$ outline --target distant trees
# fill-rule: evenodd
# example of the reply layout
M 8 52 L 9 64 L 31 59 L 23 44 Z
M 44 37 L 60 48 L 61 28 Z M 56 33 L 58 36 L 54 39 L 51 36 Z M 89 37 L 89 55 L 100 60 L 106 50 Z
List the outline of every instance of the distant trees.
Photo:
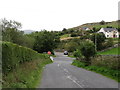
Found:
M 24 46 L 31 48 L 33 48 L 34 38 L 30 36 L 24 35 L 24 32 L 17 29 L 20 29 L 22 27 L 21 23 L 11 20 L 2 19 L 0 22 L 2 29 L 2 40 L 5 41 L 6 41 L 18 44 Z
M 70 41 L 72 42 L 67 42 L 65 45 L 65 49 L 70 52 L 74 52 L 77 48 L 78 44 L 76 42 Z
M 98 24 L 103 25 L 105 24 L 105 21 L 103 20 Z
M 38 51 L 40 53 L 49 51 L 53 52 L 53 49 L 55 49 L 59 41 L 59 37 L 57 36 L 53 33 L 47 31 L 43 31 L 39 33 L 35 38 L 34 50 Z
M 18 32 L 18 28 L 21 28 L 21 24 L 15 21 L 9 20 L 11 21 L 5 20 L 7 19 L 2 19 L 1 22 L 2 30 L 2 34 L 3 38 L 2 36 L 4 42 L 5 41 L 16 42 L 17 37 L 18 37 L 22 34 L 24 33 L 19 31 Z
M 79 35 L 77 33 L 73 33 L 72 32 L 71 37 L 77 37 Z

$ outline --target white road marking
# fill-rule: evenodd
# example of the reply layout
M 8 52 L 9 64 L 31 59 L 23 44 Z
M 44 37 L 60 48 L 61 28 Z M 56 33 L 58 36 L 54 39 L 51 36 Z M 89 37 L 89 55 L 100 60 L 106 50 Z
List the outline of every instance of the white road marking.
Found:
M 68 72 L 68 70 L 66 69 L 63 70 L 66 72 Z
M 84 88 L 82 86 L 69 76 L 67 76 L 67 78 L 74 82 L 76 84 L 81 88 Z
M 60 66 L 58 63 L 58 68 Z

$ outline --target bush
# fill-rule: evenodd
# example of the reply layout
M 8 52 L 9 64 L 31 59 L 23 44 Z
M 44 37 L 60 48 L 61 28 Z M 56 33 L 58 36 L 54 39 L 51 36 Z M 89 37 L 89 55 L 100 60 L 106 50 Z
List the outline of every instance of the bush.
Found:
M 77 58 L 75 59 L 80 59 L 78 58 L 82 57 L 82 55 L 80 51 L 80 50 L 77 49 L 77 50 L 73 52 L 73 55 Z
M 75 33 L 72 33 L 71 36 L 72 37 L 74 37 L 79 36 Z
M 111 38 L 107 39 L 106 43 L 103 44 L 104 48 L 108 48 L 113 46 L 114 45 L 113 40 L 114 39 Z
M 34 60 L 40 58 L 38 57 L 44 58 L 42 57 L 46 58 L 47 57 L 43 55 L 38 53 L 35 51 L 31 49 L 17 45 L 9 42 L 2 42 L 2 67 L 3 73 L 7 73 L 12 70 L 18 66 L 20 65 L 18 64 L 25 63 L 23 62 Z
M 91 57 L 95 56 L 96 52 L 95 46 L 93 42 L 91 41 L 85 41 L 81 43 L 80 48 L 82 55 L 85 56 L 86 59 L 85 59 L 87 63 L 90 63 L 90 57 Z
M 108 55 L 109 56 L 105 55 L 107 56 L 98 55 L 93 58 L 92 59 L 91 65 L 100 66 L 100 67 L 104 67 L 112 69 L 117 70 L 119 69 L 120 71 L 120 59 L 119 61 L 120 56 L 116 56 Z

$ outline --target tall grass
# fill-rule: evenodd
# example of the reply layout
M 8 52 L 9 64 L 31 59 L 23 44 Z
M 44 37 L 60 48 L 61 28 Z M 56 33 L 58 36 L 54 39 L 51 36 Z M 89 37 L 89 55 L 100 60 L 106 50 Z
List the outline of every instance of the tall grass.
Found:
M 38 88 L 36 87 L 40 84 L 40 80 L 42 76 L 42 72 L 43 68 L 46 64 L 48 64 L 52 62 L 50 59 L 43 59 L 39 58 L 41 59 L 30 61 L 31 62 L 26 62 L 20 65 L 11 72 L 8 73 L 7 76 L 3 76 L 3 88 Z

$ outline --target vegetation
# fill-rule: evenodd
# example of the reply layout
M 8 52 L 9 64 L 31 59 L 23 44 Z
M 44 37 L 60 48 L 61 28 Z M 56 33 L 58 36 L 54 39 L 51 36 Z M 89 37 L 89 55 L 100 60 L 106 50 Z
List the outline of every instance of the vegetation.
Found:
M 80 45 L 79 49 L 74 53 L 74 56 L 81 58 L 82 58 L 83 55 L 85 57 L 84 62 L 85 62 L 89 65 L 91 63 L 91 59 L 90 58 L 94 56 L 95 56 L 96 52 L 95 46 L 93 42 L 88 40 L 89 41 L 83 41 Z
M 78 45 L 76 42 L 69 42 L 65 44 L 65 49 L 70 52 L 71 52 L 75 51 Z
M 77 58 L 75 59 L 80 59 L 78 58 L 82 57 L 81 51 L 78 49 L 77 50 L 73 52 L 73 56 Z
M 113 48 L 102 52 L 98 52 L 98 55 L 119 55 L 120 53 L 119 54 L 120 48 L 120 47 L 115 47 L 117 48 Z
M 94 43 L 96 46 L 97 51 L 98 50 L 102 50 L 103 48 L 103 43 L 104 43 L 106 38 L 104 34 L 102 33 L 94 33 L 96 34 L 92 34 L 90 37 L 90 38 Z
M 61 38 L 66 38 L 70 36 L 70 34 L 65 34 L 60 37 Z
M 86 59 L 89 59 L 90 57 L 95 55 L 96 54 L 95 45 L 90 41 L 86 41 L 82 43 L 80 48 L 82 55 L 84 55 Z
M 75 61 L 71 64 L 76 66 L 79 67 L 92 71 L 96 72 L 108 77 L 113 79 L 119 82 L 120 82 L 120 75 L 119 77 L 120 71 L 118 70 L 116 70 L 104 67 L 96 66 L 90 66 L 92 65 L 87 66 L 86 63 L 82 62 L 81 62 L 78 60 L 73 60 Z
M 29 48 L 33 48 L 34 42 L 35 41 L 34 37 L 32 37 L 29 35 L 24 35 L 24 32 L 17 29 L 20 29 L 22 27 L 21 23 L 15 21 L 3 19 L 0 21 L 0 23 L 2 27 L 2 40 L 5 41 L 6 41 L 18 44 L 19 45 L 24 46 Z
M 40 85 L 40 80 L 42 76 L 42 70 L 45 65 L 51 63 L 51 60 L 48 58 L 44 59 L 44 58 L 39 57 L 39 59 L 27 62 L 24 63 L 20 65 L 11 72 L 9 72 L 7 76 L 3 76 L 3 88 L 34 88 L 38 87 L 39 83 Z
M 93 29 L 93 34 L 95 30 L 96 31 L 100 30 L 100 28 L 104 28 L 108 27 L 117 28 L 119 31 L 118 23 L 120 22 L 118 21 L 106 22 L 102 20 L 101 22 L 87 23 L 73 28 L 70 29 L 73 29 L 75 31 L 76 30 L 80 30 L 78 29 L 86 27 L 91 29 L 92 31 Z M 103 22 L 102 24 L 100 23 Z
M 3 60 L 3 67 L 2 65 L 3 71 L 3 81 L 4 79 L 3 86 L 7 88 L 10 87 L 34 88 L 37 84 L 41 75 L 42 67 L 47 64 L 52 62 L 51 61 L 48 55 L 42 54 L 39 53 L 44 53 L 50 51 L 54 54 L 54 49 L 59 49 L 68 51 L 72 57 L 76 57 L 77 60 L 74 61 L 73 64 L 74 65 L 85 68 L 89 70 L 93 70 L 94 71 L 110 77 L 117 80 L 118 73 L 117 72 L 117 66 L 119 69 L 119 65 L 117 61 L 118 57 L 112 57 L 108 58 L 107 55 L 117 55 L 119 50 L 118 49 L 120 48 L 114 48 L 110 50 L 107 50 L 103 52 L 98 52 L 100 51 L 113 46 L 114 44 L 118 44 L 118 39 L 106 39 L 104 34 L 102 33 L 96 33 L 101 27 L 117 28 L 119 31 L 120 29 L 117 25 L 118 21 L 111 22 L 107 22 L 103 21 L 96 23 L 92 23 L 84 24 L 80 26 L 72 28 L 67 29 L 65 28 L 64 27 L 62 31 L 49 31 L 51 32 L 44 30 L 39 32 L 37 31 L 30 34 L 24 34 L 24 32 L 19 30 L 22 26 L 21 23 L 15 21 L 3 19 L 0 21 L 0 25 L 2 28 L 2 34 L 3 38 L 2 47 L 3 51 L 2 52 L 3 57 L 2 62 Z M 82 29 L 86 27 L 92 30 L 87 31 Z M 96 50 L 98 51 L 97 56 L 96 54 Z M 100 55 L 104 55 L 104 57 L 102 56 Z M 60 40 L 61 37 L 61 42 Z M 68 39 L 63 39 L 66 38 Z
M 53 51 L 56 47 L 59 41 L 59 37 L 55 36 L 55 34 L 53 33 L 51 33 L 47 31 L 43 31 L 39 33 L 38 34 L 35 38 L 36 39 L 35 42 L 34 46 L 34 50 L 38 51 L 40 53 L 51 51 L 52 53 Z
M 21 88 L 26 88 L 26 87 L 28 88 L 35 87 L 37 82 L 39 82 L 35 80 L 38 80 L 40 75 L 41 75 L 41 71 L 43 66 L 51 62 L 52 62 L 49 58 L 49 56 L 48 55 L 40 54 L 35 51 L 34 51 L 31 49 L 24 47 L 8 42 L 3 42 L 2 45 L 2 56 L 3 54 L 2 59 L 2 64 L 3 80 L 3 87 L 8 88 L 16 88 L 14 87 Z M 36 83 L 33 83 L 34 82 Z
M 108 68 L 115 70 L 119 70 L 120 68 L 120 59 L 119 61 L 120 56 L 116 56 L 110 55 L 109 56 L 105 55 L 96 55 L 93 59 L 92 57 L 91 65 L 96 66 L 98 66 Z

